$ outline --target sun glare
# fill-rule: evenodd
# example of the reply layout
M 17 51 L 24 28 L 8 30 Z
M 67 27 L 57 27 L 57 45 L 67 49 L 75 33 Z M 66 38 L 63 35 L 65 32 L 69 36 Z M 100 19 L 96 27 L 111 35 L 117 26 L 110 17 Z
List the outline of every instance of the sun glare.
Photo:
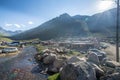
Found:
M 109 9 L 113 7 L 113 1 L 100 1 L 99 6 L 98 4 L 98 8 L 100 11 L 104 11 Z

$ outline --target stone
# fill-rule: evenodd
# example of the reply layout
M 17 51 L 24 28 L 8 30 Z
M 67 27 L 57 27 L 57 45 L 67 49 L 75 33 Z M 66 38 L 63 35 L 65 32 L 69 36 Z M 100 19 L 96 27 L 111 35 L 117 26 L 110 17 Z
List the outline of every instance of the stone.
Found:
M 57 58 L 55 54 L 50 53 L 50 54 L 43 59 L 43 63 L 46 64 L 52 64 L 56 58 Z
M 116 67 L 120 67 L 120 63 L 119 63 L 115 61 L 106 61 L 105 65 L 109 67 L 115 68 Z
M 63 80 L 96 80 L 96 76 L 95 71 L 92 67 L 88 62 L 76 62 L 78 63 L 67 64 L 64 66 L 60 73 L 60 79 Z
M 73 63 L 80 62 L 78 61 L 82 61 L 84 60 L 76 56 L 74 56 L 69 59 L 67 61 L 68 64 Z
M 40 54 L 36 54 L 35 57 L 35 58 L 37 61 L 41 61 L 42 60 L 42 56 Z
M 92 52 L 89 54 L 88 53 L 88 57 L 87 61 L 90 62 L 91 62 L 97 65 L 100 65 L 100 62 L 98 57 L 96 53 Z
M 55 59 L 54 64 L 53 62 L 53 67 L 59 69 L 64 65 L 64 60 L 60 59 Z
M 117 73 L 118 71 L 120 74 L 120 67 L 116 67 L 115 69 Z
M 120 73 L 112 73 L 114 74 L 106 75 L 103 77 L 102 76 L 100 80 L 120 80 Z
M 104 76 L 105 72 L 98 66 L 95 64 L 91 63 L 91 65 L 95 70 L 97 79 L 99 80 L 100 78 L 100 77 Z

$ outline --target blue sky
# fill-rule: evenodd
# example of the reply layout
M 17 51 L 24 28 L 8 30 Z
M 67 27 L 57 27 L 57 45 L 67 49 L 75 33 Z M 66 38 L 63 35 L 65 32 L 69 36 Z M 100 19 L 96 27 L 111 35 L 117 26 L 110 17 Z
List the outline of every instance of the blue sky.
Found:
M 60 14 L 67 13 L 71 15 L 71 16 L 76 15 L 92 15 L 101 11 L 98 8 L 98 6 L 100 2 L 100 0 L 0 0 L 0 26 L 4 28 L 5 29 L 14 31 L 17 30 L 27 30 L 36 27 L 41 24 L 51 19 L 60 15 Z

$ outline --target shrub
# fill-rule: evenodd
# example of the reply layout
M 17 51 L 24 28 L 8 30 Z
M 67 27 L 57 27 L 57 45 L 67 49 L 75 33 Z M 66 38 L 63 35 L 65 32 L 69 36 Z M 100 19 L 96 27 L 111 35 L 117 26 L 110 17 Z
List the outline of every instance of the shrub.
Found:
M 60 80 L 60 75 L 61 74 L 57 73 L 53 75 L 48 77 L 48 80 Z

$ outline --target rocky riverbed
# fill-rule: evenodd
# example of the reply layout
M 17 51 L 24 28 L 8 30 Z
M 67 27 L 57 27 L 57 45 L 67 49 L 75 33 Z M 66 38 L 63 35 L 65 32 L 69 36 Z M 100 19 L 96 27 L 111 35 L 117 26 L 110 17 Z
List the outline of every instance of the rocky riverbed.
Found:
M 62 52 L 58 49 L 46 49 L 40 52 L 41 53 L 36 54 L 35 58 L 38 64 L 44 66 L 42 72 L 47 73 L 45 74 L 49 74 L 51 75 L 52 73 L 51 79 L 49 79 L 50 77 L 47 79 L 50 80 L 120 80 L 120 63 L 117 62 L 109 59 L 110 58 L 106 55 L 108 54 L 103 53 L 99 53 L 91 52 L 86 55 L 86 57 L 82 57 L 82 58 L 78 55 L 74 56 L 76 55 L 67 56 L 65 52 L 63 50 Z M 56 79 L 53 78 L 56 76 L 56 78 Z M 56 74 L 57 73 L 58 76 L 57 77 Z M 41 66 L 40 67 L 41 69 Z
M 18 54 L 19 55 L 13 57 L 9 57 L 9 59 L 6 58 L 6 60 L 3 60 L 0 64 L 0 80 L 46 80 L 47 76 L 48 75 L 39 74 L 41 73 L 36 73 L 34 70 L 37 65 L 34 60 L 34 56 L 37 52 L 35 48 L 32 46 L 28 47 L 25 47 L 22 51 L 22 52 Z

